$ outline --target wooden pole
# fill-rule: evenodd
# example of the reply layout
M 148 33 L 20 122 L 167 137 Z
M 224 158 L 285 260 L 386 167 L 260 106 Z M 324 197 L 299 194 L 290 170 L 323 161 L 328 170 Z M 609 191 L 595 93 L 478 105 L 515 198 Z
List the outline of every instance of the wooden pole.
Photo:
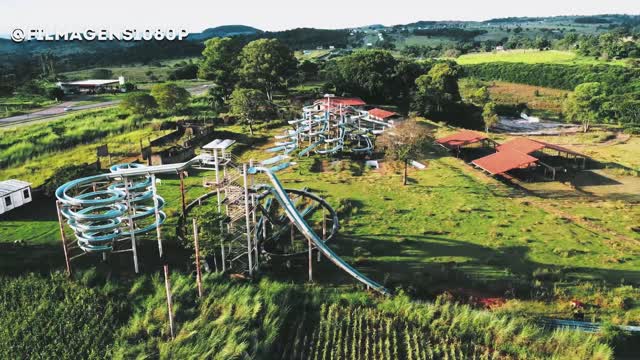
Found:
M 60 200 L 57 200 L 56 203 L 57 214 L 58 218 L 60 231 L 64 254 L 66 266 L 67 275 L 71 277 L 71 272 L 70 261 L 68 253 L 64 231 L 63 221 L 60 206 L 61 208 L 61 204 Z
M 170 330 L 171 339 L 175 338 L 174 337 L 174 325 L 173 318 L 172 301 L 172 297 L 170 285 L 168 266 L 166 263 L 163 267 L 164 267 L 165 286 L 166 290 L 167 301 L 168 311 L 168 316 L 169 320 Z
M 308 239 L 308 270 L 309 282 L 313 282 L 313 274 L 312 267 L 313 261 L 312 248 L 312 244 L 310 239 Z
M 185 197 L 184 178 L 184 172 L 182 171 L 181 170 L 179 174 L 180 178 L 180 189 L 181 195 L 182 213 L 185 214 L 186 212 L 186 202 Z
M 193 228 L 195 248 L 196 266 L 196 277 L 197 281 L 198 293 L 199 297 L 202 298 L 202 278 L 200 266 L 199 245 L 197 223 L 195 218 L 193 218 Z
M 159 253 L 159 257 L 162 258 L 163 254 L 162 242 L 161 237 L 160 213 L 159 204 L 157 193 L 157 185 L 156 181 L 155 174 L 151 174 L 152 187 L 153 195 L 154 206 L 156 226 L 156 231 L 158 246 Z
M 137 255 L 137 248 L 135 236 L 134 232 L 135 230 L 133 221 L 132 214 L 133 209 L 132 208 L 130 199 L 131 199 L 128 180 L 126 177 L 122 177 L 125 191 L 125 197 L 127 209 L 128 226 L 130 234 L 133 255 L 135 273 L 139 272 L 138 260 Z
M 250 213 L 249 194 L 248 189 L 249 185 L 248 180 L 248 171 L 247 164 L 243 164 L 243 174 L 244 196 L 245 218 L 246 227 L 247 245 L 247 249 L 249 272 L 249 276 L 253 276 L 253 255 L 251 229 L 251 218 Z

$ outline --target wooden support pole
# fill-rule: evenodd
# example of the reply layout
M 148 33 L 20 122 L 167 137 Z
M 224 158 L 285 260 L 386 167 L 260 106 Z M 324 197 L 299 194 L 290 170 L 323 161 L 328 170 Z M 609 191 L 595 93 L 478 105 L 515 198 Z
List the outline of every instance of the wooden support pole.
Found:
M 249 272 L 249 276 L 253 276 L 253 259 L 252 238 L 250 208 L 248 186 L 249 188 L 248 177 L 248 169 L 247 164 L 243 164 L 243 173 L 244 195 L 245 219 L 246 228 L 247 244 L 247 249 Z
M 196 272 L 196 276 L 198 292 L 199 297 L 202 298 L 202 278 L 200 265 L 199 244 L 198 235 L 197 222 L 195 218 L 193 218 L 193 230 L 194 238 L 195 252 Z
M 313 276 L 312 263 L 313 265 L 312 244 L 311 239 L 308 239 L 308 270 L 309 282 L 313 282 Z
M 63 221 L 61 211 L 61 204 L 60 200 L 56 200 L 56 206 L 60 232 L 64 255 L 65 258 L 66 270 L 68 276 L 71 276 L 71 272 L 70 261 L 68 253 L 64 231 Z
M 163 266 L 164 268 L 165 285 L 167 300 L 168 315 L 169 321 L 171 339 L 174 339 L 174 324 L 172 304 L 172 297 L 170 284 L 169 275 L 168 265 L 166 264 Z
M 186 212 L 186 201 L 185 197 L 184 178 L 184 172 L 182 171 L 181 170 L 179 174 L 180 178 L 180 186 L 181 198 L 182 210 L 182 214 L 185 214 Z
M 126 177 L 122 177 L 125 191 L 125 197 L 127 209 L 128 226 L 130 234 L 133 255 L 135 273 L 139 272 L 138 260 L 137 255 L 137 248 L 135 236 L 135 229 L 133 221 L 132 212 L 133 211 L 131 203 L 131 199 L 128 180 Z
M 156 233 L 159 253 L 159 257 L 162 258 L 163 254 L 162 242 L 161 237 L 161 229 L 160 220 L 161 222 L 159 204 L 157 193 L 157 185 L 156 181 L 155 174 L 151 174 L 152 187 L 153 195 L 154 207 L 156 226 Z

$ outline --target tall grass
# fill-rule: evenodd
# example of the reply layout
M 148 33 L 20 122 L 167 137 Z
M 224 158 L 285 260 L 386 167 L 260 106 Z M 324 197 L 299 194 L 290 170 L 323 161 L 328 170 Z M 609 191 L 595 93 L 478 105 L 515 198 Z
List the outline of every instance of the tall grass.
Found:
M 109 109 L 84 112 L 68 116 L 61 119 L 41 124 L 27 126 L 0 132 L 0 167 L 5 167 L 25 161 L 43 154 L 71 148 L 80 144 L 85 144 L 93 142 L 112 134 L 117 134 L 140 127 L 146 121 L 138 116 L 131 116 L 120 114 L 117 109 Z
M 177 359 L 194 358 L 221 359 L 568 359 L 611 359 L 613 350 L 596 335 L 567 331 L 548 332 L 523 319 L 514 319 L 441 300 L 431 303 L 416 302 L 401 294 L 391 299 L 378 299 L 359 291 L 296 285 L 267 280 L 256 283 L 235 281 L 219 275 L 209 274 L 204 276 L 205 297 L 198 298 L 193 276 L 175 273 L 171 277 L 176 332 L 174 340 L 170 338 L 164 281 L 159 274 L 139 277 L 127 285 L 127 280 L 107 281 L 95 271 L 87 271 L 75 282 L 58 275 L 51 277 L 24 276 L 19 278 L 1 278 L 0 323 L 8 325 L 0 328 L 0 358 L 114 358 L 119 359 L 142 358 Z

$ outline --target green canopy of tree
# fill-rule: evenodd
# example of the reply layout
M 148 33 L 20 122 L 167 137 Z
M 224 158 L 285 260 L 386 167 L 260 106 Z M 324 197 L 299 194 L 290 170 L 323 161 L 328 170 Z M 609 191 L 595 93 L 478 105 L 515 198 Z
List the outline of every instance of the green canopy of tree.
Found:
M 158 106 L 158 104 L 153 96 L 145 93 L 130 93 L 124 98 L 120 104 L 121 108 L 134 114 L 143 115 L 147 115 L 153 112 Z
M 602 115 L 602 108 L 605 98 L 605 91 L 601 83 L 595 82 L 591 82 L 578 85 L 573 92 L 569 94 L 563 105 L 563 113 L 568 121 L 578 121 L 582 124 L 584 132 L 588 131 L 590 124 L 597 121 Z
M 221 224 L 224 219 L 224 215 L 220 214 L 217 210 L 216 206 L 210 205 L 195 207 L 189 214 L 197 219 L 198 229 L 198 238 L 200 257 L 210 265 L 209 261 L 214 255 L 216 250 L 219 250 L 221 240 L 224 240 Z M 193 234 L 193 227 L 190 221 L 186 227 L 186 236 L 187 242 L 183 245 L 189 249 L 194 249 L 195 245 Z
M 213 38 L 205 41 L 205 48 L 202 54 L 204 58 L 199 67 L 198 72 L 198 77 L 203 79 L 212 80 L 224 90 L 226 98 L 231 93 L 238 80 L 236 70 L 239 64 L 238 57 L 242 48 L 240 42 L 231 38 Z
M 430 131 L 424 126 L 414 119 L 408 119 L 395 126 L 394 128 L 384 132 L 377 142 L 377 146 L 380 146 L 385 152 L 385 158 L 391 161 L 403 162 L 403 185 L 407 185 L 407 168 L 410 160 L 415 160 L 424 155 L 427 145 L 431 139 Z
M 274 39 L 259 39 L 251 42 L 244 47 L 240 55 L 240 61 L 239 74 L 244 86 L 263 90 L 268 100 L 273 100 L 273 91 L 283 87 L 289 78 L 295 74 L 297 69 L 297 61 L 292 51 L 285 45 L 278 40 Z
M 442 62 L 434 65 L 427 74 L 421 76 L 416 79 L 416 89 L 412 105 L 412 109 L 422 115 L 427 116 L 432 116 L 445 113 L 453 106 L 461 101 L 458 85 L 458 69 L 454 64 Z
M 485 128 L 485 132 L 489 132 L 489 129 L 498 123 L 499 118 L 496 112 L 496 107 L 493 102 L 489 102 L 484 105 L 482 113 L 482 117 L 484 122 Z
M 265 99 L 264 94 L 260 91 L 255 89 L 237 88 L 233 92 L 229 102 L 230 108 L 230 112 L 239 118 L 241 124 L 247 126 L 251 135 L 253 135 L 253 126 L 257 121 L 267 113 L 270 103 Z
M 431 64 L 424 62 L 420 63 L 412 61 L 396 59 L 390 52 L 385 50 L 375 49 L 371 50 L 360 50 L 330 62 L 325 67 L 323 73 L 326 79 L 334 85 L 338 93 L 343 94 L 357 95 L 370 102 L 385 103 L 394 103 L 400 105 L 407 103 L 414 85 L 415 79 L 421 74 L 427 71 Z
M 175 80 L 188 79 L 188 80 L 197 78 L 198 70 L 199 70 L 198 65 L 194 64 L 186 64 L 186 65 L 178 67 L 170 72 L 168 76 L 168 80 Z
M 151 89 L 151 94 L 157 103 L 160 109 L 163 111 L 171 112 L 185 108 L 189 103 L 190 95 L 187 90 L 172 83 L 156 84 Z

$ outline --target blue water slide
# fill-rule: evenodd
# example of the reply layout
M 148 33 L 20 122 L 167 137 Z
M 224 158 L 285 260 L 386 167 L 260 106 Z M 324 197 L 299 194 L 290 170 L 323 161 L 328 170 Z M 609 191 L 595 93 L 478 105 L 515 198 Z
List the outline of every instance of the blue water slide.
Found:
M 388 290 L 378 283 L 370 279 L 351 266 L 331 250 L 319 236 L 314 231 L 305 220 L 303 215 L 298 211 L 278 179 L 271 170 L 263 167 L 253 167 L 248 170 L 251 174 L 259 173 L 263 173 L 267 175 L 271 182 L 270 189 L 275 198 L 282 206 L 290 220 L 307 239 L 313 242 L 317 249 L 332 262 L 357 280 L 369 287 L 383 294 L 388 295 Z

